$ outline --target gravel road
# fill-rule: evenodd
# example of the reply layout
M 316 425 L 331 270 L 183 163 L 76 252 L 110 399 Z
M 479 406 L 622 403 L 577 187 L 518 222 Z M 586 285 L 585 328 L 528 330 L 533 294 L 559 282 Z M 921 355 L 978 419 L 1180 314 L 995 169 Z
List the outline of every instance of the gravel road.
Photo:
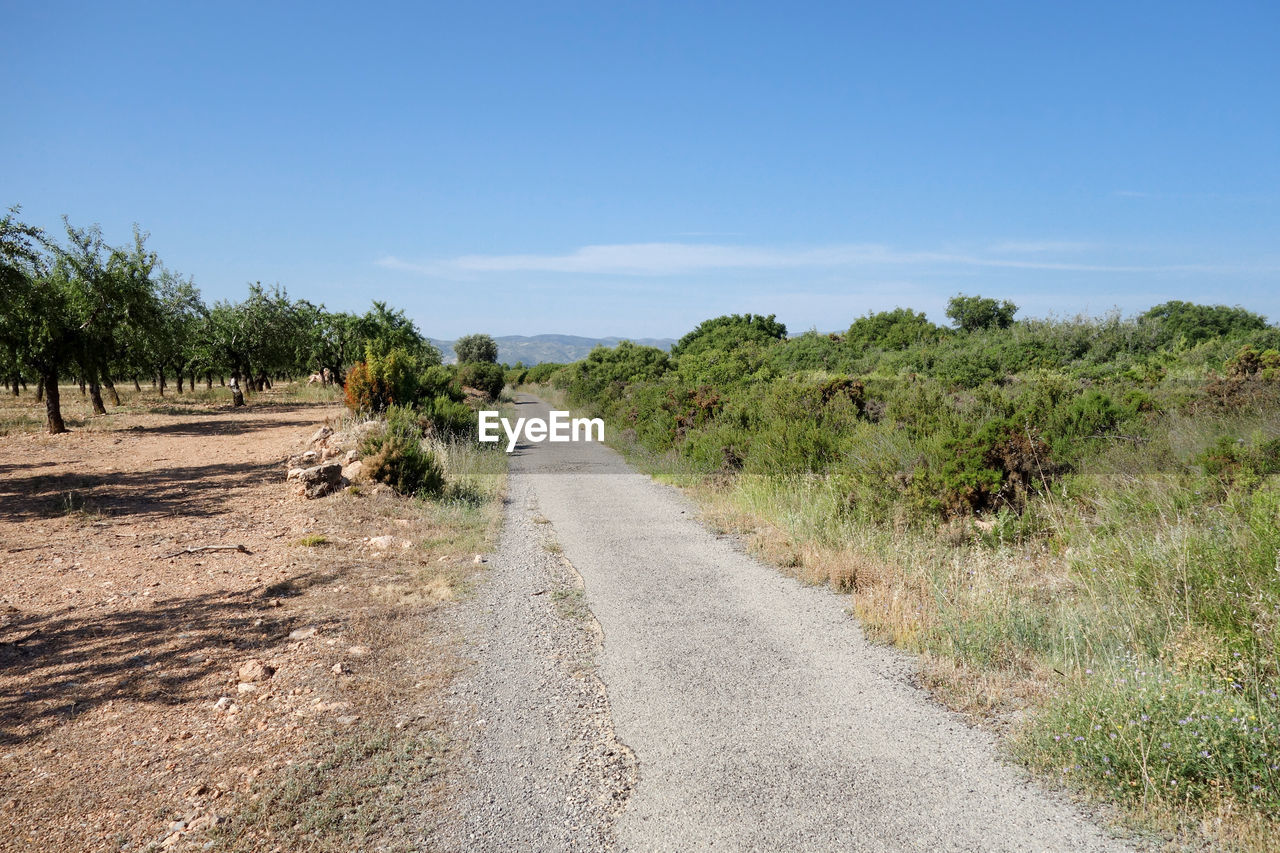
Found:
M 631 470 L 617 454 L 600 444 L 523 445 L 513 457 L 508 521 L 492 571 L 469 616 L 479 663 L 463 692 L 487 720 L 479 737 L 462 848 L 475 849 L 672 851 L 677 850 L 1111 850 L 1125 847 L 996 757 L 993 739 L 937 706 L 908 683 L 913 661 L 902 653 L 868 644 L 838 595 L 785 578 L 697 524 L 692 506 L 675 491 Z M 519 414 L 546 416 L 547 406 L 531 397 L 520 398 Z M 574 589 L 580 575 L 587 613 L 572 592 L 534 594 L 541 588 Z M 551 536 L 563 550 L 563 556 L 546 551 Z

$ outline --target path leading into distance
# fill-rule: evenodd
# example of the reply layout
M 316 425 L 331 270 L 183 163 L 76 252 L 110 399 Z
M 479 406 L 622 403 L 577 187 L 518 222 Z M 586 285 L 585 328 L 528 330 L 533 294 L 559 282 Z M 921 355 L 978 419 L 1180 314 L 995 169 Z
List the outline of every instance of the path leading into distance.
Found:
M 933 703 L 909 683 L 910 657 L 866 642 L 839 595 L 800 584 L 742 553 L 694 521 L 694 507 L 675 491 L 631 470 L 617 453 L 599 444 L 523 445 L 512 459 L 508 526 L 492 566 L 494 594 L 481 601 L 495 635 L 481 641 L 478 682 L 505 685 L 504 700 L 478 698 L 485 721 L 475 785 L 488 810 L 472 810 L 467 844 L 473 849 L 612 849 L 628 851 L 759 850 L 1091 851 L 1125 848 L 1062 800 L 1045 792 L 997 758 L 993 739 Z M 565 691 L 550 685 L 549 660 L 562 658 L 520 632 L 547 635 L 531 621 L 550 596 L 535 596 L 543 581 L 530 573 L 528 536 L 546 521 L 584 584 L 586 603 L 604 633 L 597 659 L 615 739 L 630 748 L 635 759 L 629 797 L 603 833 L 564 813 L 575 785 L 588 784 L 571 737 L 548 732 L 564 723 Z M 547 417 L 547 405 L 523 395 L 516 406 L 520 415 Z

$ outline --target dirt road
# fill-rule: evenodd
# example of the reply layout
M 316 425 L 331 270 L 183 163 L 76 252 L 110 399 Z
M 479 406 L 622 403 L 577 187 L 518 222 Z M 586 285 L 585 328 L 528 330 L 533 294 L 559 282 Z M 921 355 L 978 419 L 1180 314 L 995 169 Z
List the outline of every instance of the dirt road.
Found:
M 488 702 L 480 744 L 467 846 L 471 849 L 556 849 L 612 847 L 630 851 L 703 850 L 1102 850 L 1122 847 L 1063 802 L 1027 782 L 1018 771 L 998 761 L 992 739 L 931 702 L 908 682 L 909 658 L 867 643 L 835 594 L 801 585 L 752 559 L 696 523 L 692 507 L 674 491 L 630 470 L 616 453 L 598 444 L 546 444 L 522 446 L 512 464 L 507 533 L 492 570 L 492 585 L 475 606 L 489 616 L 488 627 L 473 622 L 482 682 L 517 685 L 506 702 Z M 584 602 L 604 635 L 597 660 L 613 737 L 633 751 L 637 766 L 625 792 L 618 793 L 619 776 L 584 775 L 572 732 L 591 728 L 590 714 L 563 714 L 566 696 L 552 670 L 565 653 L 548 644 L 536 611 L 554 607 L 539 591 L 548 577 L 535 558 L 551 535 L 583 580 Z M 602 783 L 614 787 L 615 817 L 600 812 L 566 816 L 567 791 Z M 522 396 L 519 414 L 546 416 L 545 404 Z

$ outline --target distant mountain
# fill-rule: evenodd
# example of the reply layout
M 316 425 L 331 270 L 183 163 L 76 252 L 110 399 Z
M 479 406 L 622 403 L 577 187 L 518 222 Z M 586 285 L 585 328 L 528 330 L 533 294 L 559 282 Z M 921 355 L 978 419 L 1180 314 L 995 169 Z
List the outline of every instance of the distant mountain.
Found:
M 520 362 L 527 366 L 547 362 L 565 363 L 583 359 L 596 345 L 615 346 L 624 338 L 614 337 L 592 338 L 569 335 L 544 334 L 532 336 L 495 336 L 499 351 L 498 362 L 509 364 Z M 627 338 L 635 343 L 669 350 L 675 343 L 675 339 Z M 441 350 L 447 363 L 456 360 L 453 350 L 453 341 L 432 340 L 432 343 Z

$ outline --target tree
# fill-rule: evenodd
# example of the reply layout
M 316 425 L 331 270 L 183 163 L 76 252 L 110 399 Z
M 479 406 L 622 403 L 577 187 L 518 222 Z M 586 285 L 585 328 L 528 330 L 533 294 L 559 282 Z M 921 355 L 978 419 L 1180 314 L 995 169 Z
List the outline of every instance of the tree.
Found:
M 424 367 L 442 363 L 440 353 L 421 333 L 414 322 L 407 317 L 402 309 L 389 309 L 385 302 L 374 301 L 370 310 L 360 318 L 359 330 L 367 345 L 372 344 L 376 353 L 384 354 L 398 348 L 415 358 L 420 365 Z
M 671 350 L 672 357 L 680 357 L 714 349 L 726 352 L 746 343 L 766 345 L 785 339 L 787 333 L 785 325 L 776 321 L 776 315 L 765 316 L 752 314 L 740 315 L 735 314 L 722 316 L 704 321 L 695 329 L 683 337 Z
M 960 293 L 949 301 L 946 314 L 962 331 L 973 332 L 994 328 L 1005 329 L 1012 325 L 1018 307 L 1009 300 L 1000 301 L 979 296 L 967 296 Z
M 854 321 L 847 333 L 847 343 L 856 350 L 877 349 L 895 351 L 904 350 L 918 343 L 938 340 L 943 331 L 930 321 L 924 313 L 902 308 L 889 311 L 870 313 Z
M 48 433 L 54 434 L 66 432 L 60 409 L 58 378 L 70 357 L 72 346 L 65 290 L 55 285 L 47 252 L 50 245 L 41 229 L 16 220 L 21 208 L 13 207 L 0 222 L 0 303 L 5 307 L 0 313 L 0 339 L 9 360 L 18 369 L 26 369 L 43 384 Z
M 454 351 L 459 364 L 472 363 L 496 363 L 498 358 L 498 346 L 493 338 L 487 334 L 477 333 L 461 337 L 454 344 Z
M 1267 328 L 1266 318 L 1241 307 L 1230 307 L 1223 305 L 1210 306 L 1175 300 L 1155 306 L 1140 316 L 1140 321 L 1156 325 L 1159 330 L 1157 337 L 1161 345 L 1178 342 L 1193 346 L 1206 340 L 1234 333 L 1260 331 Z

